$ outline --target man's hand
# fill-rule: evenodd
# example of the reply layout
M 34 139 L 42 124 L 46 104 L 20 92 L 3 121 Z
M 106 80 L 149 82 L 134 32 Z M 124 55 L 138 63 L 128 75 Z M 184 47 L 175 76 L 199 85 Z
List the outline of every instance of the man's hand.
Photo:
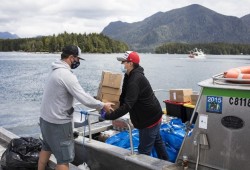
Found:
M 104 103 L 104 105 L 103 110 L 108 113 L 111 113 L 109 112 L 113 111 L 115 110 L 111 107 L 116 104 L 108 102 L 106 103 Z

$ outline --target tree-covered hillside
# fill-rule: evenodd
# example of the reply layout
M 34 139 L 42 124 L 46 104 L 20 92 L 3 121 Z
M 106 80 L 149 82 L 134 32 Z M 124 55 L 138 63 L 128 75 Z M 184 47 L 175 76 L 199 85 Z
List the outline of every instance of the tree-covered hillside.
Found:
M 235 55 L 240 54 L 249 55 L 250 53 L 250 44 L 235 44 L 217 43 L 197 44 L 193 44 L 175 43 L 166 43 L 156 48 L 155 53 L 163 54 L 167 53 L 172 54 L 186 54 L 188 53 L 195 48 L 201 49 L 207 54 L 212 54 L 221 55 L 219 54 L 228 55 Z
M 74 44 L 72 45 L 77 45 L 81 48 L 83 52 L 92 53 L 114 53 L 123 52 L 127 50 L 128 50 L 128 46 L 124 43 L 119 41 L 113 40 L 102 34 L 93 33 L 89 34 L 80 34 L 72 33 L 70 34 L 66 32 L 63 33 L 58 35 L 38 37 L 36 38 L 32 38 L 10 39 L 0 39 L 0 51 L 14 51 L 37 52 L 60 52 L 65 45 Z

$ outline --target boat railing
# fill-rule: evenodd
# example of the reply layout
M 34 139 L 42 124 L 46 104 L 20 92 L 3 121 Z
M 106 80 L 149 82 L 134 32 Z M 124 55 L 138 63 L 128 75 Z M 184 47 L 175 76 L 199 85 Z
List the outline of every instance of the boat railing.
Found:
M 156 89 L 152 91 L 154 92 L 154 94 L 157 92 L 169 92 L 171 90 L 161 89 Z M 193 91 L 193 94 L 198 94 L 200 92 L 196 91 Z
M 227 78 L 224 77 L 224 73 L 222 73 L 212 76 L 213 84 L 226 85 L 241 86 L 249 86 L 250 84 L 250 80 L 243 79 Z
M 169 90 L 163 89 L 156 89 L 152 91 L 155 93 L 158 92 L 169 92 Z
M 80 107 L 81 103 L 77 103 L 76 102 L 75 107 L 78 109 L 74 111 L 76 112 L 80 112 L 78 113 L 83 114 L 86 116 L 92 115 L 93 116 L 101 117 L 102 116 L 98 113 L 95 113 L 98 111 L 95 109 L 84 110 Z M 132 138 L 132 130 L 131 126 L 132 127 L 128 118 L 124 118 L 123 117 L 116 119 L 119 120 L 123 122 L 127 125 L 129 131 L 130 145 L 131 151 L 131 155 L 134 155 L 133 141 Z M 88 120 L 89 137 L 89 141 L 87 142 L 91 142 L 92 138 L 91 123 L 90 119 L 88 117 L 87 121 Z

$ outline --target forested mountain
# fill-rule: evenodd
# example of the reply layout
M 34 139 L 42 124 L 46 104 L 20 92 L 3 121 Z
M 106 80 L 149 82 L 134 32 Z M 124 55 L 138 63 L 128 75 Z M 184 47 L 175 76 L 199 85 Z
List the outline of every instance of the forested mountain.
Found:
M 243 22 L 248 28 L 250 31 L 250 14 L 249 14 L 247 15 L 246 15 L 242 17 L 241 18 L 241 19 Z
M 46 36 L 34 38 L 26 38 L 12 39 L 0 40 L 0 51 L 15 51 L 38 52 L 60 52 L 65 45 L 74 44 L 74 45 L 78 45 L 82 50 L 82 52 L 93 53 L 114 53 L 123 52 L 127 50 L 128 50 L 128 46 L 124 43 L 119 41 L 113 40 L 106 36 L 102 34 L 93 33 L 91 34 L 78 34 L 72 33 L 70 34 L 66 32 L 63 33 L 56 36 L 55 35 L 51 36 Z
M 153 51 L 155 47 L 171 42 L 184 43 L 192 44 L 193 43 L 213 43 L 217 42 L 230 43 L 250 43 L 249 15 L 241 18 L 223 15 L 204 7 L 200 5 L 196 4 L 166 12 L 159 12 L 139 22 L 131 23 L 127 23 L 119 21 L 111 23 L 103 29 L 102 33 L 114 39 L 123 41 L 130 45 L 131 48 L 138 51 Z
M 0 32 L 0 39 L 14 39 L 19 38 L 16 34 L 12 34 L 8 32 Z

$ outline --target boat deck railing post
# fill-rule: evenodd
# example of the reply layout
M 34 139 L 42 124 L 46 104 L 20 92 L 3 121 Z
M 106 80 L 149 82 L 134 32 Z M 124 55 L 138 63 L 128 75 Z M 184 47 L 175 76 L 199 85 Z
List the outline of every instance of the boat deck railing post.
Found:
M 123 121 L 127 126 L 129 130 L 130 145 L 131 151 L 131 155 L 134 155 L 134 150 L 133 141 L 132 130 L 131 126 L 129 122 L 129 119 L 120 118 L 119 120 Z
M 91 142 L 92 138 L 91 126 L 91 122 L 89 116 L 91 115 L 95 116 L 100 117 L 100 114 L 95 113 L 91 113 L 97 111 L 96 109 L 91 109 L 93 110 L 88 110 L 88 122 L 89 136 L 89 142 Z

